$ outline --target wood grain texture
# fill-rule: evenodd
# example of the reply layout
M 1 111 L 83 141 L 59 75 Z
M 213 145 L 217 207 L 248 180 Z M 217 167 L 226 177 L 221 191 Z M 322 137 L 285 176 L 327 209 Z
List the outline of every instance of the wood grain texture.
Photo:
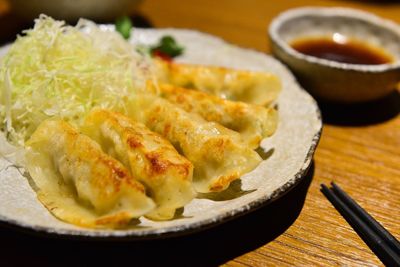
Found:
M 300 184 L 286 195 L 270 205 L 236 220 L 203 232 L 183 237 L 150 242 L 102 243 L 48 239 L 26 235 L 1 227 L 0 232 L 2 243 L 7 245 L 2 249 L 0 261 L 2 266 L 89 266 L 96 264 L 115 266 L 124 265 L 129 262 L 136 266 L 212 266 L 216 265 L 237 266 L 374 266 L 382 264 L 319 191 L 320 183 L 336 182 L 399 239 L 400 237 L 400 115 L 400 96 L 398 92 L 377 103 L 347 107 L 321 104 L 325 123 L 322 137 L 309 173 Z M 278 13 L 289 8 L 307 5 L 320 6 L 346 6 L 367 10 L 400 23 L 400 3 L 372 1 L 286 0 L 276 1 L 254 0 L 193 0 L 189 1 L 169 0 L 145 0 L 139 10 L 139 14 L 146 19 L 155 27 L 172 27 L 196 29 L 219 36 L 230 42 L 246 47 L 268 52 L 269 44 L 266 35 L 267 26 Z

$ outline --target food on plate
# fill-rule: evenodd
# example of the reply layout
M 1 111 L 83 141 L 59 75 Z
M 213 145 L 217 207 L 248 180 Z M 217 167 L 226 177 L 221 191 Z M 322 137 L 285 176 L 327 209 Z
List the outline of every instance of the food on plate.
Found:
M 136 122 L 121 114 L 104 110 L 93 110 L 86 118 L 82 130 L 86 134 L 102 146 L 104 151 L 124 164 L 130 171 L 133 177 L 137 177 L 148 189 L 149 196 L 154 200 L 157 205 L 156 209 L 146 215 L 147 217 L 157 220 L 164 220 L 174 218 L 175 210 L 182 207 L 193 199 L 196 194 L 192 186 L 193 164 L 188 160 L 179 154 L 169 142 L 158 134 L 151 131 L 141 123 Z
M 156 76 L 160 83 L 168 83 L 176 86 L 195 89 L 215 95 L 221 98 L 236 101 L 240 101 L 260 105 L 267 105 L 273 102 L 278 96 L 281 89 L 281 84 L 278 77 L 270 73 L 239 70 L 230 69 L 222 67 L 195 65 L 171 62 L 154 58 L 154 63 L 156 67 Z
M 278 115 L 276 109 L 272 107 L 265 107 L 237 101 L 232 101 L 224 99 L 199 91 L 182 88 L 167 84 L 158 84 L 157 87 L 161 97 L 166 99 L 182 108 L 186 111 L 196 113 L 208 121 L 214 121 L 228 128 L 238 132 L 242 135 L 242 139 L 252 148 L 257 148 L 261 140 L 266 137 L 270 136 L 276 131 L 278 120 Z
M 160 134 L 170 141 L 175 148 L 193 163 L 194 168 L 193 183 L 196 190 L 203 193 L 210 192 L 218 192 L 227 188 L 231 182 L 237 179 L 242 175 L 254 169 L 261 161 L 260 156 L 243 142 L 239 133 L 226 128 L 221 125 L 214 122 L 209 122 L 205 120 L 197 114 L 189 113 L 179 107 L 164 99 L 151 94 L 138 95 L 130 104 L 129 115 L 136 120 L 143 123 L 152 130 Z
M 0 126 L 11 142 L 23 146 L 25 142 L 42 121 L 49 118 L 58 117 L 74 124 L 79 124 L 87 113 L 94 107 L 99 107 L 123 112 L 125 108 L 123 99 L 129 97 L 135 92 L 145 88 L 146 81 L 151 78 L 150 67 L 150 59 L 139 53 L 117 33 L 111 30 L 104 30 L 92 22 L 81 19 L 75 27 L 65 25 L 62 21 L 56 21 L 42 14 L 35 22 L 34 28 L 26 31 L 14 42 L 5 56 L 1 59 L 0 74 L 0 119 L 6 123 Z
M 125 225 L 134 218 L 138 218 L 154 209 L 155 203 L 146 195 L 144 186 L 134 179 L 120 162 L 103 152 L 98 144 L 86 136 L 81 134 L 65 121 L 59 120 L 46 120 L 40 124 L 26 144 L 27 148 L 27 169 L 35 184 L 38 198 L 55 216 L 64 221 L 86 227 L 120 227 Z
M 129 40 L 129 39 L 131 35 L 133 24 L 131 20 L 128 16 L 121 16 L 123 17 L 118 17 L 115 22 L 115 30 L 120 33 L 123 38 L 127 40 Z
M 170 220 L 195 197 L 197 193 L 219 192 L 228 188 L 231 182 L 256 168 L 262 160 L 255 150 L 262 139 L 273 134 L 277 124 L 277 111 L 272 106 L 280 90 L 280 81 L 273 74 L 168 62 L 151 56 L 161 51 L 175 57 L 184 51 L 169 35 L 161 39 L 160 45 L 143 49 L 124 40 L 122 36 L 113 30 L 83 19 L 73 28 L 42 14 L 35 22 L 34 28 L 26 31 L 16 40 L 0 63 L 0 132 L 6 138 L 0 138 L 0 154 L 3 150 L 5 141 L 26 151 L 23 167 L 30 173 L 32 187 L 43 205 L 56 217 L 66 222 L 90 228 L 112 228 L 125 227 L 134 219 L 143 216 L 153 220 Z
M 150 52 L 152 56 L 158 57 L 165 60 L 169 60 L 169 61 L 176 57 L 184 53 L 184 47 L 183 47 L 176 42 L 176 40 L 171 36 L 167 35 L 162 37 L 159 41 L 159 43 L 151 47 L 150 48 Z

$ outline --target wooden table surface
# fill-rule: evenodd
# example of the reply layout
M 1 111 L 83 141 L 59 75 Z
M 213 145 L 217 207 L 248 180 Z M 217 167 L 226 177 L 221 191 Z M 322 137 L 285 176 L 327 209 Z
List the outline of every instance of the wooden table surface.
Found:
M 398 91 L 383 100 L 365 105 L 339 106 L 320 104 L 324 120 L 323 134 L 309 173 L 300 184 L 281 199 L 255 212 L 233 221 L 203 232 L 183 237 L 158 241 L 106 243 L 57 240 L 36 237 L 0 227 L 2 246 L 0 262 L 4 261 L 10 265 L 72 266 L 84 266 L 103 263 L 113 266 L 129 263 L 133 266 L 212 266 L 216 265 L 239 266 L 329 266 L 334 265 L 369 266 L 382 265 L 378 259 L 319 191 L 321 183 L 337 182 L 368 211 L 399 239 L 400 237 L 400 115 L 400 95 Z M 308 5 L 319 6 L 346 6 L 366 10 L 400 23 L 400 3 L 385 1 L 350 1 L 308 0 L 292 1 L 288 0 L 272 1 L 259 0 L 187 1 L 171 0 L 167 1 L 145 0 L 139 10 L 138 22 L 158 27 L 172 27 L 196 29 L 219 36 L 230 42 L 269 53 L 269 43 L 266 36 L 266 30 L 271 20 L 280 12 L 290 8 Z

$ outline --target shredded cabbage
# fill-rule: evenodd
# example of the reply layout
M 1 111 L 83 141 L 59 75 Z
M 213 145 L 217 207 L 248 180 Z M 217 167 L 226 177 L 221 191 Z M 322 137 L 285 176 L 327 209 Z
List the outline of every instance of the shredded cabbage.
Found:
M 65 25 L 63 21 L 57 21 L 42 14 L 35 22 L 34 28 L 23 32 L 24 36 L 19 36 L 8 52 L 2 60 L 0 68 L 0 110 L 1 130 L 6 133 L 8 140 L 15 144 L 22 145 L 43 120 L 54 116 L 61 117 L 72 123 L 78 124 L 86 112 L 97 106 L 114 110 L 124 111 L 125 107 L 124 100 L 143 88 L 147 79 L 151 78 L 151 68 L 147 56 L 137 52 L 133 45 L 128 43 L 117 33 L 110 29 L 101 28 L 92 22 L 81 19 L 75 27 Z

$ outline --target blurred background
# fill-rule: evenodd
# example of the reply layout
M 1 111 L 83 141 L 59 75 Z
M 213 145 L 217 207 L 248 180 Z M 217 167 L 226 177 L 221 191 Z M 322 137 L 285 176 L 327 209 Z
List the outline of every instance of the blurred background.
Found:
M 132 19 L 135 27 L 166 27 L 191 28 L 217 35 L 231 42 L 242 46 L 255 48 L 259 50 L 269 52 L 269 45 L 266 35 L 266 29 L 273 17 L 271 14 L 277 14 L 288 9 L 305 5 L 324 6 L 343 6 L 367 10 L 381 16 L 400 23 L 400 2 L 385 0 L 374 1 L 362 0 L 316 0 L 312 1 L 306 0 L 280 0 L 278 4 L 271 5 L 271 1 L 243 0 L 219 0 L 217 4 L 212 0 L 196 0 L 190 1 L 166 0 L 0 0 L 0 45 L 9 42 L 15 39 L 16 34 L 33 25 L 33 19 L 43 12 L 57 19 L 64 19 L 73 25 L 81 16 L 101 23 L 113 23 L 118 16 L 127 15 Z M 221 13 L 221 6 L 225 7 L 226 12 Z M 398 12 L 392 12 L 395 8 Z
M 0 0 L 0 41 L 2 44 L 12 41 L 21 30 L 32 27 L 34 19 L 43 13 L 48 15 L 56 19 L 64 20 L 71 24 L 75 24 L 80 18 L 87 18 L 99 23 L 113 23 L 116 18 L 125 15 L 131 16 L 137 24 L 142 27 L 146 27 L 150 26 L 146 21 L 142 20 L 141 16 L 135 15 L 135 11 L 142 0 L 54 0 Z

